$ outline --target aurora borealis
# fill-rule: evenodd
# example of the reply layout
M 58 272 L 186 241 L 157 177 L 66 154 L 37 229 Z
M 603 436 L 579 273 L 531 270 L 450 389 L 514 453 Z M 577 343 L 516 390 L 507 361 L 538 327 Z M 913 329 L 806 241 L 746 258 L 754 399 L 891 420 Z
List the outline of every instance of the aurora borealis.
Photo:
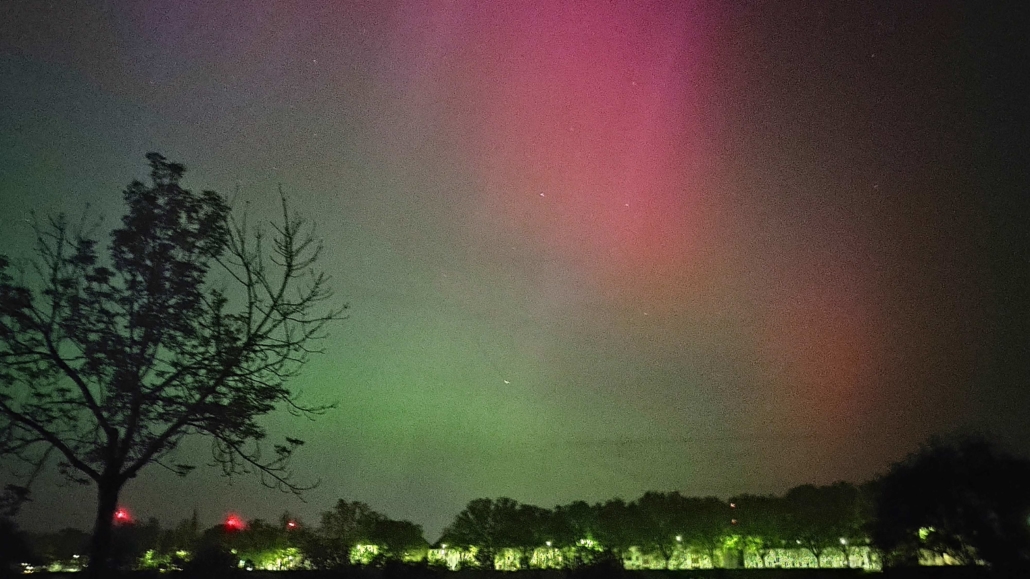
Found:
M 432 536 L 471 498 L 506 496 L 542 506 L 676 489 L 690 495 L 780 492 L 798 483 L 866 480 L 934 433 L 985 427 L 1019 451 L 1028 449 L 1028 268 L 1025 123 L 1025 15 L 955 1 L 903 6 L 888 2 L 468 2 L 17 2 L 0 5 L 0 235 L 5 253 L 28 251 L 30 211 L 81 213 L 86 205 L 109 226 L 120 216 L 122 187 L 145 174 L 144 153 L 153 150 L 187 166 L 186 187 L 221 191 L 256 217 L 273 217 L 279 183 L 327 243 L 322 264 L 352 311 L 293 385 L 313 401 L 337 401 L 338 408 L 313 423 L 278 413 L 267 418 L 273 436 L 295 435 L 308 441 L 294 461 L 300 479 L 322 480 L 304 503 L 241 478 L 229 483 L 203 468 L 183 480 L 153 468 L 128 485 L 122 501 L 139 517 L 176 521 L 196 508 L 210 525 L 228 511 L 271 520 L 286 509 L 310 520 L 340 498 L 363 501 L 392 516 L 422 523 Z M 22 515 L 25 526 L 87 525 L 93 493 L 46 481 Z M 200 440 L 181 452 L 202 462 L 207 449 Z

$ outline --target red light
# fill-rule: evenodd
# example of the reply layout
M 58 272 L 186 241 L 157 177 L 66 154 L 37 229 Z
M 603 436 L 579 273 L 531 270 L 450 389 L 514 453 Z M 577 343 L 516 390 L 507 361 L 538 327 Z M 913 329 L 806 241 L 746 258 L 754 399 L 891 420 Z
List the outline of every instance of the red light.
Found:
M 231 531 L 235 532 L 244 530 L 246 528 L 246 524 L 238 515 L 234 514 L 230 514 L 226 517 L 224 525 L 227 531 Z
M 127 509 L 123 507 L 118 507 L 114 513 L 113 518 L 114 525 L 129 524 L 133 523 L 131 513 Z
M 292 530 L 297 528 L 298 525 L 297 525 L 296 521 L 291 520 L 287 522 L 286 526 L 288 530 Z

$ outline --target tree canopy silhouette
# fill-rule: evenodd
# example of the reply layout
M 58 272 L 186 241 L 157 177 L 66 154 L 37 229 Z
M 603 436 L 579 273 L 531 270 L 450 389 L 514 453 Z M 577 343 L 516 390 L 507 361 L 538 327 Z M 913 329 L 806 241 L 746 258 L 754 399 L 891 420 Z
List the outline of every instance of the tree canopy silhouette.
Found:
M 261 444 L 267 433 L 256 419 L 280 405 L 295 413 L 318 414 L 326 408 L 301 405 L 286 383 L 302 366 L 328 323 L 341 317 L 342 309 L 333 308 L 326 275 L 314 269 L 322 248 L 305 223 L 290 212 L 283 198 L 281 223 L 274 224 L 268 240 L 261 230 L 248 230 L 245 219 L 235 220 L 225 199 L 211 190 L 196 194 L 179 186 L 185 167 L 150 152 L 150 185 L 134 180 L 123 193 L 127 210 L 104 252 L 95 234 L 58 216 L 36 224 L 36 259 L 19 267 L 0 254 L 0 454 L 16 457 L 29 466 L 30 477 L 51 465 L 72 481 L 97 484 L 98 502 L 91 552 L 90 574 L 98 576 L 106 565 L 113 515 L 122 486 L 148 464 L 158 464 L 183 476 L 195 466 L 175 461 L 172 451 L 190 434 L 209 435 L 213 460 L 227 475 L 257 471 L 265 484 L 296 493 L 304 489 L 292 480 L 288 459 L 302 441 L 290 437 L 268 449 Z M 8 496 L 25 498 L 25 487 L 10 487 Z
M 1000 453 L 983 437 L 972 437 L 953 444 L 935 439 L 891 468 L 877 483 L 879 493 L 876 518 L 871 529 L 872 542 L 888 555 L 888 563 L 900 566 L 918 564 L 919 553 L 924 550 L 947 556 L 965 565 L 981 561 L 996 568 L 1030 570 L 1030 461 Z

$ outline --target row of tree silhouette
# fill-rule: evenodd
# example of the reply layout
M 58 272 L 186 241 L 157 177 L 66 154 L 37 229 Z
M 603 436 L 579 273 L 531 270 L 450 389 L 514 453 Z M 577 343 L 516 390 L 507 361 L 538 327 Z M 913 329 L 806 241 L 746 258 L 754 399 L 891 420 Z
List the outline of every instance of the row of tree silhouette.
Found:
M 859 487 L 842 482 L 822 487 L 807 485 L 796 487 L 781 497 L 744 495 L 725 501 L 715 497 L 689 497 L 676 492 L 649 492 L 631 502 L 615 499 L 593 505 L 579 501 L 549 509 L 519 503 L 507 498 L 473 500 L 443 533 L 442 544 L 475 548 L 481 564 L 486 565 L 502 549 L 513 549 L 520 554 L 520 566 L 525 567 L 536 548 L 544 545 L 568 551 L 574 564 L 589 562 L 605 551 L 621 561 L 632 547 L 659 556 L 667 565 L 676 551 L 688 549 L 703 553 L 715 562 L 724 551 L 751 548 L 765 554 L 770 550 L 784 547 L 809 549 L 818 560 L 828 549 L 842 549 L 868 543 L 862 530 L 870 512 L 867 498 Z
M 702 551 L 714 561 L 733 543 L 733 537 L 745 536 L 749 546 L 771 549 L 777 546 L 797 546 L 785 537 L 800 537 L 817 558 L 825 549 L 842 547 L 838 539 L 844 533 L 856 546 L 865 542 L 860 530 L 860 489 L 844 482 L 825 487 L 801 486 L 780 497 L 740 496 L 730 503 L 713 497 L 686 497 L 677 492 L 649 492 L 631 502 L 616 499 L 591 505 L 581 500 L 547 509 L 506 498 L 473 500 L 455 518 L 433 547 L 475 553 L 475 567 L 492 568 L 496 555 L 507 548 L 519 553 L 519 566 L 527 569 L 534 550 L 547 547 L 563 551 L 565 565 L 579 567 L 607 557 L 621 561 L 632 546 L 668 561 L 679 548 Z M 194 555 L 207 562 L 212 552 L 234 551 L 239 558 L 260 561 L 294 547 L 297 556 L 316 568 L 331 569 L 352 565 L 358 545 L 375 545 L 375 562 L 423 558 L 430 547 L 419 525 L 406 521 L 393 520 L 362 503 L 342 500 L 322 515 L 318 527 L 309 527 L 285 513 L 276 524 L 254 519 L 244 526 L 225 522 L 201 531 L 195 516 L 170 529 L 162 529 L 155 518 L 141 524 L 124 523 L 114 526 L 112 560 L 120 567 L 134 567 L 149 550 L 150 558 L 187 568 Z M 34 537 L 35 548 L 44 560 L 68 560 L 83 551 L 90 536 L 82 531 L 68 530 Z
M 921 551 L 947 555 L 962 564 L 986 563 L 1003 568 L 1025 568 L 1030 558 L 1030 463 L 997 452 L 979 438 L 952 444 L 933 442 L 894 466 L 882 477 L 861 485 L 840 482 L 827 486 L 801 485 L 780 496 L 741 495 L 725 501 L 714 497 L 689 497 L 676 492 L 649 492 L 630 502 L 619 499 L 590 504 L 581 500 L 547 509 L 506 498 L 473 500 L 458 514 L 431 548 L 475 553 L 471 565 L 490 568 L 502 550 L 517 552 L 519 568 L 527 568 L 535 551 L 544 547 L 561 551 L 561 564 L 574 568 L 606 561 L 622 563 L 633 547 L 668 563 L 675 554 L 687 551 L 703 555 L 715 564 L 751 551 L 762 565 L 775 549 L 806 550 L 821 564 L 825 555 L 836 552 L 849 562 L 849 555 L 865 547 L 874 549 L 888 565 L 916 565 Z M 312 528 L 286 514 L 274 525 L 257 519 L 242 529 L 222 523 L 201 532 L 195 516 L 166 531 L 154 519 L 143 525 L 121 525 L 115 529 L 115 558 L 123 567 L 137 564 L 145 552 L 173 564 L 178 552 L 179 566 L 188 566 L 191 558 L 208 563 L 214 554 L 235 550 L 239 558 L 263 561 L 288 554 L 316 568 L 331 569 L 352 565 L 358 545 L 375 545 L 364 563 L 422 559 L 430 547 L 418 524 L 391 519 L 360 502 L 341 501 L 322 514 L 319 526 Z M 81 550 L 87 534 L 68 531 L 36 539 L 39 552 L 51 558 L 67 558 Z

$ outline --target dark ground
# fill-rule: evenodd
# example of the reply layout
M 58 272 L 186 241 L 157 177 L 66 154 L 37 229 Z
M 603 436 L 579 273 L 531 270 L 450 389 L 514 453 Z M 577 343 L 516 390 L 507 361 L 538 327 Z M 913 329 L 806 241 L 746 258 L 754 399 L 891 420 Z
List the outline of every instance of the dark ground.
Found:
M 890 579 L 969 579 L 1030 578 L 1030 571 L 995 572 L 985 568 L 948 567 L 926 567 L 910 569 L 894 569 L 883 572 L 866 572 L 856 569 L 728 569 L 665 571 L 625 571 L 617 569 L 584 569 L 576 571 L 540 570 L 513 572 L 466 570 L 452 572 L 422 567 L 388 567 L 384 568 L 362 569 L 338 572 L 300 571 L 274 572 L 262 571 L 203 574 L 136 572 L 118 574 L 118 578 L 145 579 L 167 577 L 186 579 L 217 577 L 227 579 L 236 577 L 252 579 L 371 579 L 427 579 L 431 578 L 452 579 L 577 579 L 581 578 L 660 579 L 855 579 L 859 577 Z M 71 579 L 82 576 L 78 573 L 40 573 L 31 576 L 41 579 L 58 577 Z

